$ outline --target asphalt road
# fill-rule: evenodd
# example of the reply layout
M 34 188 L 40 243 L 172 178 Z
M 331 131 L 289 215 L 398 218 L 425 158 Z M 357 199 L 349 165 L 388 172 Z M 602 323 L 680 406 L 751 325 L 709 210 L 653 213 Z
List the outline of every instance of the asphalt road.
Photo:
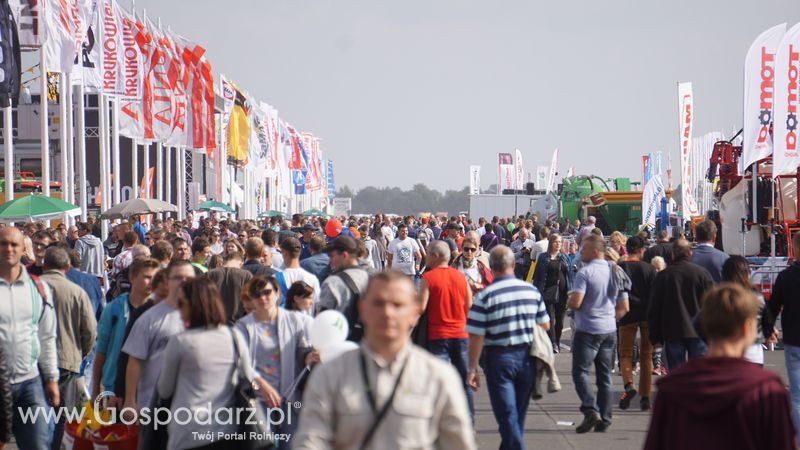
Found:
M 618 370 L 613 376 L 615 395 L 615 408 L 613 412 L 613 422 L 607 433 L 595 433 L 577 434 L 574 428 L 584 419 L 579 410 L 579 402 L 571 376 L 571 355 L 568 351 L 556 355 L 556 369 L 562 385 L 562 390 L 554 394 L 545 394 L 543 399 L 531 402 L 526 420 L 525 441 L 527 449 L 568 450 L 582 449 L 591 450 L 625 450 L 642 449 L 650 419 L 650 412 L 640 412 L 638 396 L 633 400 L 629 409 L 623 412 L 616 407 L 623 388 L 622 380 Z M 500 444 L 500 435 L 492 412 L 487 390 L 483 385 L 476 396 L 476 435 L 479 448 L 488 450 L 498 449 Z M 782 351 L 778 350 L 773 352 L 765 352 L 765 365 L 767 369 L 777 372 L 788 385 Z M 571 422 L 575 425 L 563 425 L 558 422 Z M 570 336 L 565 332 L 565 338 Z M 659 378 L 654 376 L 654 382 Z M 565 343 L 570 344 L 568 339 Z

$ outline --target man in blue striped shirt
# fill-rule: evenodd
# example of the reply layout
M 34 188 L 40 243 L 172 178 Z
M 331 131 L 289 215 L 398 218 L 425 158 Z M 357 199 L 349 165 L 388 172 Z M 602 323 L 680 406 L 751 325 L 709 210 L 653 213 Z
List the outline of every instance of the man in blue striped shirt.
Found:
M 483 366 L 492 407 L 500 431 L 502 449 L 525 449 L 523 437 L 525 419 L 536 376 L 536 365 L 530 353 L 530 348 L 534 338 L 534 327 L 540 326 L 548 331 L 550 322 L 543 299 L 535 287 L 514 277 L 515 256 L 507 246 L 499 245 L 490 252 L 489 259 L 494 281 L 476 296 L 468 316 L 466 330 L 469 334 L 469 369 L 467 379 L 471 388 L 476 391 L 479 386 L 479 377 L 477 372 L 478 360 L 483 349 L 485 358 Z

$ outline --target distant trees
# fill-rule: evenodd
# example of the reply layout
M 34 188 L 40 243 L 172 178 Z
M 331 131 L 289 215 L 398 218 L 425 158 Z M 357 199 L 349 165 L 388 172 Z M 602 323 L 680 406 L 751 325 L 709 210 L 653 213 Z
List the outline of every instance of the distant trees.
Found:
M 371 186 L 355 191 L 347 186 L 341 187 L 337 192 L 337 197 L 347 197 L 352 198 L 352 213 L 357 214 L 391 213 L 403 215 L 414 215 L 424 212 L 447 212 L 450 216 L 469 209 L 468 187 L 458 190 L 447 190 L 443 194 L 420 183 L 415 185 L 409 190 L 403 190 L 396 187 L 392 188 L 386 187 L 378 188 Z

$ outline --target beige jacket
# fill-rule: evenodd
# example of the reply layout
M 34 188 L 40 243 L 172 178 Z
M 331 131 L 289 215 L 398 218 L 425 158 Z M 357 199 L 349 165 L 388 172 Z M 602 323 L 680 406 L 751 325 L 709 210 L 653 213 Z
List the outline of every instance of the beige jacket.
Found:
M 75 373 L 80 372 L 80 366 L 83 359 L 89 354 L 95 341 L 97 326 L 93 308 L 89 297 L 81 287 L 67 279 L 63 272 L 56 270 L 50 270 L 42 274 L 41 279 L 51 286 L 57 321 L 57 333 L 56 344 L 58 359 L 58 368 L 68 370 Z
M 314 369 L 305 391 L 299 429 L 291 442 L 294 450 L 347 449 L 358 449 L 377 412 L 372 411 L 363 381 L 360 356 L 363 352 L 367 366 L 367 377 L 374 393 L 378 411 L 384 405 L 394 386 L 396 378 L 404 363 L 408 361 L 392 405 L 367 449 L 475 449 L 476 445 L 462 382 L 454 368 L 409 342 L 394 361 L 388 364 L 368 350 L 364 344 L 357 350 L 352 350 Z

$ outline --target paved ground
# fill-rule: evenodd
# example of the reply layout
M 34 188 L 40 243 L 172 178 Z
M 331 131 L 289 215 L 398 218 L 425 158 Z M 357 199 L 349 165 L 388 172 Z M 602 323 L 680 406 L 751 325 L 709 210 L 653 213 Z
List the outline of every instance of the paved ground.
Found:
M 630 450 L 642 448 L 651 414 L 639 411 L 639 397 L 635 398 L 627 411 L 618 410 L 615 405 L 613 424 L 607 433 L 590 432 L 582 435 L 575 434 L 574 428 L 583 418 L 578 409 L 579 403 L 571 377 L 571 353 L 563 352 L 556 356 L 556 366 L 563 390 L 555 394 L 546 394 L 542 400 L 531 402 L 526 423 L 525 441 L 527 449 L 545 449 L 550 450 L 573 449 L 602 450 Z M 476 397 L 476 429 L 479 448 L 487 450 L 498 449 L 500 444 L 500 438 L 494 418 L 486 389 L 483 385 Z M 787 383 L 782 351 L 765 352 L 766 368 L 778 372 Z M 616 400 L 623 390 L 622 379 L 618 371 L 613 377 Z M 558 422 L 575 422 L 572 426 L 559 425 Z

